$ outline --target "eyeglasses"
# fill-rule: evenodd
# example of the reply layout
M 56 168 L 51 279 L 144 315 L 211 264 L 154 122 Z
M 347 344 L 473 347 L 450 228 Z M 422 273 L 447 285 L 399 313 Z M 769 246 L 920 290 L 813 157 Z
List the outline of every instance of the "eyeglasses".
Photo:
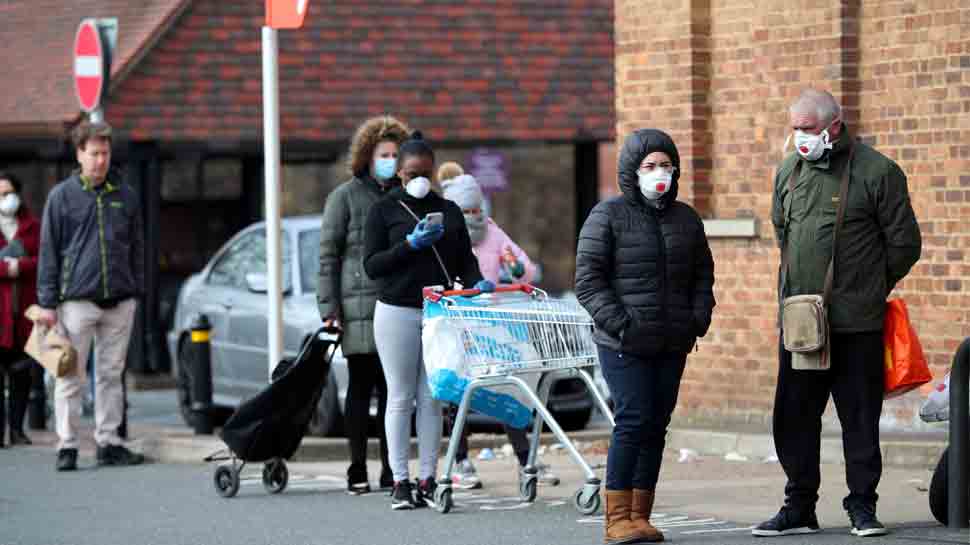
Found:
M 641 165 L 638 171 L 646 173 L 650 173 L 658 168 L 662 169 L 671 174 L 677 171 L 677 168 L 670 163 L 665 162 L 660 164 L 652 163 L 646 163 Z

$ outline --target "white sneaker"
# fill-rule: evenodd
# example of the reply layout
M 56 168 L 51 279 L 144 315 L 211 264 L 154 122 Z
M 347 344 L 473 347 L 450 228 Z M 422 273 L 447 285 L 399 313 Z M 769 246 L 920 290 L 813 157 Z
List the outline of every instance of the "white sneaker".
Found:
M 543 463 L 536 463 L 536 468 L 538 472 L 537 478 L 539 483 L 548 486 L 558 486 L 560 483 L 560 478 L 550 470 L 548 465 Z
M 473 489 L 479 489 L 484 486 L 477 474 L 476 468 L 469 459 L 465 459 L 457 465 L 456 470 L 452 475 L 452 479 L 453 487 L 466 490 Z

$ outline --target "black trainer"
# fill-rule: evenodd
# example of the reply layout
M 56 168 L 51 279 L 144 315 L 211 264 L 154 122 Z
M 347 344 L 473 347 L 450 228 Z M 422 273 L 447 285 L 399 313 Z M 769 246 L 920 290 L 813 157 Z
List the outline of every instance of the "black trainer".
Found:
M 779 536 L 817 533 L 820 529 L 814 510 L 797 510 L 785 504 L 773 518 L 760 524 L 752 530 L 752 535 L 759 537 L 774 537 Z
M 889 532 L 876 517 L 874 505 L 865 504 L 861 504 L 847 508 L 852 525 L 851 534 L 862 537 L 879 536 L 885 535 Z
M 416 507 L 412 489 L 412 484 L 407 480 L 395 482 L 393 487 L 391 507 L 392 510 L 410 510 Z
M 77 464 L 78 450 L 76 449 L 69 448 L 65 449 L 60 449 L 58 452 L 56 467 L 57 471 L 73 471 L 77 469 Z
M 347 491 L 349 495 L 357 496 L 365 494 L 369 494 L 371 492 L 371 488 L 368 482 L 356 482 L 356 483 L 348 481 Z
M 432 477 L 430 477 L 421 481 L 416 484 L 415 502 L 418 507 L 436 507 L 436 502 L 434 496 L 435 491 L 437 488 L 436 480 Z
M 133 452 L 121 445 L 97 446 L 97 464 L 100 466 L 126 466 L 139 465 L 144 462 L 144 455 Z

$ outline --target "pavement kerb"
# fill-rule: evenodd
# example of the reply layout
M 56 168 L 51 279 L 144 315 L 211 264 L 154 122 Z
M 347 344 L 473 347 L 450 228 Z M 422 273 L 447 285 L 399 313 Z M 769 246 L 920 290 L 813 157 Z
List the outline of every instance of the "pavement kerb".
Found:
M 774 456 L 773 440 L 769 433 L 756 433 L 674 428 L 669 430 L 666 448 L 675 450 L 688 449 L 702 456 L 723 456 L 734 453 L 753 461 L 761 461 Z M 200 463 L 205 457 L 225 447 L 217 436 L 198 436 L 187 429 L 175 428 L 142 428 L 135 433 L 140 439 L 134 443 L 149 459 L 169 463 Z M 946 444 L 940 437 L 924 438 L 914 433 L 911 439 L 882 440 L 883 459 L 885 466 L 934 468 Z M 344 438 L 323 438 L 307 437 L 303 442 L 293 459 L 300 462 L 338 461 L 347 459 L 349 452 Z M 841 436 L 822 436 L 821 457 L 823 463 L 843 463 Z M 569 433 L 571 438 L 581 451 L 592 443 L 609 441 L 609 429 L 595 429 Z M 469 441 L 470 449 L 476 450 L 485 448 L 500 449 L 507 441 L 505 434 L 473 434 Z M 541 443 L 549 446 L 557 442 L 552 433 L 543 433 Z M 369 443 L 370 456 L 376 457 L 378 453 L 378 441 L 372 438 Z M 448 440 L 443 437 L 441 454 L 444 455 Z M 412 438 L 412 456 L 416 456 L 416 441 Z

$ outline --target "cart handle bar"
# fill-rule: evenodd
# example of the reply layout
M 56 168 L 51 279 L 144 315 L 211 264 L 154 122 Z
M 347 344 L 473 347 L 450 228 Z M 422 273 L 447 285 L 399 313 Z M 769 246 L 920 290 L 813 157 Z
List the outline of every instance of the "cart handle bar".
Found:
M 423 295 L 425 299 L 433 303 L 437 303 L 444 297 L 473 297 L 483 294 L 482 290 L 476 289 L 445 290 L 438 286 L 436 287 L 427 287 L 423 288 Z M 530 295 L 538 289 L 534 285 L 524 284 L 513 284 L 496 286 L 493 292 L 500 293 L 522 292 Z

